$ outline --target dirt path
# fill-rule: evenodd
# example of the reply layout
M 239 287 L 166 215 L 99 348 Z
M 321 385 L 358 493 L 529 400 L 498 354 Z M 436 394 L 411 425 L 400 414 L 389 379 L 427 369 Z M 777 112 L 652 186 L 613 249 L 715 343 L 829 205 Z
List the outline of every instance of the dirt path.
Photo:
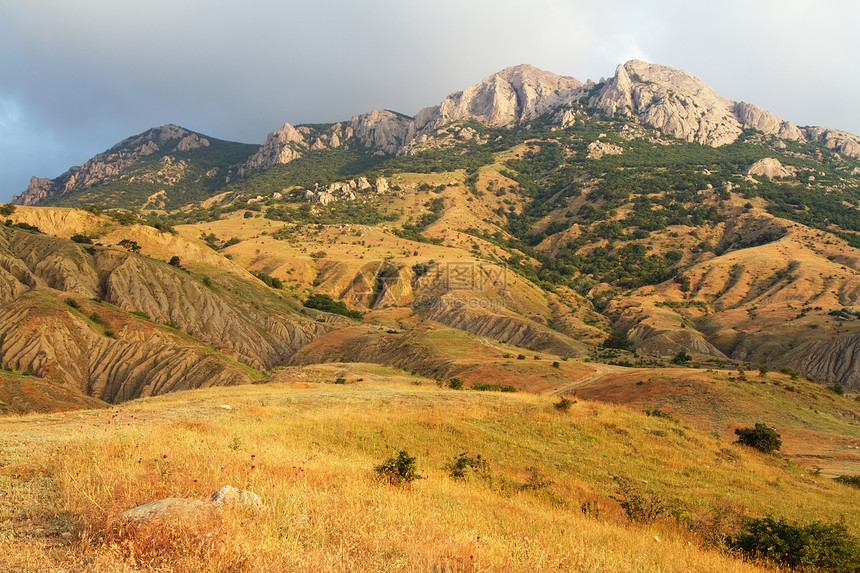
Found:
M 612 366 L 600 363 L 592 362 L 587 365 L 595 370 L 590 376 L 549 392 L 548 395 L 552 396 L 556 396 L 564 394 L 595 381 L 609 374 L 623 372 L 630 369 L 618 366 Z

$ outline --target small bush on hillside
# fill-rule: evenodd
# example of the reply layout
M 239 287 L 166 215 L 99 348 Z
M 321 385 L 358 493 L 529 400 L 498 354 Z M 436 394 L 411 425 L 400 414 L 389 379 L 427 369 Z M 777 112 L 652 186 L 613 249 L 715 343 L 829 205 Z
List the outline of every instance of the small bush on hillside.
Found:
M 857 539 L 850 534 L 844 522 L 825 523 L 818 521 L 805 525 L 771 517 L 747 520 L 741 532 L 735 537 L 729 537 L 726 541 L 728 547 L 739 551 L 749 558 L 760 559 L 799 570 L 841 573 L 860 572 L 860 546 Z
M 322 311 L 341 315 L 359 320 L 363 318 L 363 313 L 349 309 L 343 301 L 335 301 L 330 295 L 322 294 L 312 294 L 304 303 L 305 307 L 316 309 Z
M 678 422 L 678 419 L 668 413 L 657 408 L 645 408 L 644 413 L 648 416 L 657 417 L 662 418 L 676 422 Z
M 734 431 L 738 438 L 737 443 L 753 447 L 764 453 L 772 453 L 778 451 L 781 447 L 781 441 L 779 433 L 775 430 L 761 423 L 756 423 L 754 427 L 739 428 Z
M 81 244 L 92 244 L 92 240 L 88 236 L 81 234 L 74 234 L 69 238 L 74 242 Z
M 616 494 L 610 497 L 619 502 L 627 517 L 630 521 L 646 523 L 651 523 L 664 513 L 668 512 L 668 507 L 664 504 L 661 498 L 655 494 L 639 490 L 630 479 L 619 477 L 615 478 L 617 486 Z
M 627 336 L 626 332 L 616 329 L 612 329 L 610 335 L 605 339 L 601 345 L 604 348 L 609 349 L 632 350 L 632 345 Z
M 408 485 L 417 479 L 423 479 L 423 476 L 418 474 L 417 465 L 417 458 L 408 454 L 405 450 L 400 450 L 396 456 L 387 459 L 373 468 L 380 479 L 392 485 Z
M 119 241 L 118 245 L 123 248 L 131 252 L 136 253 L 140 251 L 141 249 L 140 245 L 136 242 L 132 240 L 126 239 L 122 239 L 124 240 Z
M 552 367 L 555 368 L 560 368 L 560 362 L 556 361 L 555 360 L 552 364 Z
M 478 391 L 487 391 L 510 392 L 515 392 L 517 391 L 515 387 L 509 385 L 505 385 L 484 383 L 475 383 L 472 385 L 472 389 Z
M 843 386 L 840 384 L 836 383 L 828 387 L 830 390 L 839 395 L 844 395 L 845 391 Z
M 569 411 L 571 407 L 575 402 L 565 397 L 561 397 L 559 401 L 553 404 L 556 409 L 560 411 L 565 413 Z
M 521 487 L 522 490 L 526 490 L 539 491 L 547 488 L 554 483 L 536 467 L 529 466 L 531 467 L 524 468 L 529 472 L 529 476 L 526 482 Z
M 253 271 L 252 274 L 262 281 L 268 286 L 278 289 L 283 289 L 283 282 L 279 279 L 261 271 Z
M 64 302 L 70 307 L 75 309 L 79 309 L 80 307 L 76 300 L 70 297 L 67 297 Z
M 692 360 L 692 356 L 681 350 L 671 361 L 673 364 L 680 365 L 686 364 Z
M 334 384 L 341 385 L 345 385 L 346 383 L 346 379 L 341 377 L 339 377 L 335 379 Z
M 173 255 L 175 256 L 172 256 L 168 263 L 170 265 L 176 267 L 181 267 L 181 260 L 179 256 Z
M 445 464 L 443 469 L 447 470 L 452 478 L 456 480 L 465 480 L 467 475 L 472 474 L 482 477 L 487 477 L 489 470 L 488 465 L 485 459 L 479 454 L 470 457 L 467 452 L 461 452 L 451 463 Z
M 10 203 L 0 205 L 0 215 L 7 216 L 12 215 L 16 209 L 16 205 Z
M 526 358 L 526 356 L 522 354 L 519 354 L 517 357 L 518 360 L 525 360 Z
M 834 478 L 836 482 L 853 487 L 860 489 L 860 474 L 856 475 L 841 475 L 835 478 Z
M 454 378 L 449 379 L 447 383 L 447 387 L 455 390 L 459 390 L 463 388 L 463 384 L 462 380 L 456 377 L 452 377 Z

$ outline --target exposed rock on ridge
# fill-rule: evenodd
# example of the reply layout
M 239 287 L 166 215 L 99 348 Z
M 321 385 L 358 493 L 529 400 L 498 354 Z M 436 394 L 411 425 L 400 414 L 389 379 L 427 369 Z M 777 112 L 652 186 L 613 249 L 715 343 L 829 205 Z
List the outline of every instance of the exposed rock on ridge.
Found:
M 168 124 L 147 131 L 119 142 L 108 150 L 95 156 L 80 166 L 71 168 L 55 180 L 33 177 L 27 190 L 20 195 L 13 197 L 13 203 L 24 205 L 35 205 L 50 197 L 66 195 L 70 193 L 84 190 L 96 184 L 118 178 L 124 170 L 134 165 L 143 158 L 165 148 L 183 152 L 210 145 L 209 140 L 176 125 Z

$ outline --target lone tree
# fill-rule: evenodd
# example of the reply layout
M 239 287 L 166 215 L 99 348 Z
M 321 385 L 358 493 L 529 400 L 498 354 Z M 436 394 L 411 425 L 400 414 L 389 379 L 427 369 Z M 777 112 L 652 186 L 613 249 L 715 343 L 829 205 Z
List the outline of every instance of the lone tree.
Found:
M 764 453 L 772 453 L 778 451 L 782 445 L 779 433 L 775 430 L 761 423 L 756 423 L 754 427 L 739 428 L 734 431 L 738 438 L 737 442 L 745 445 L 753 447 Z

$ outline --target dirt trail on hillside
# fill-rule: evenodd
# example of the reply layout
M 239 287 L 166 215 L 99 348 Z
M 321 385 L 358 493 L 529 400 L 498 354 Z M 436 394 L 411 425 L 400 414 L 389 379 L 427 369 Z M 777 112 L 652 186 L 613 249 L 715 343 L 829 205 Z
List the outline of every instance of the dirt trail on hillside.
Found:
M 624 372 L 628 371 L 629 369 L 617 366 L 612 366 L 600 363 L 590 363 L 587 365 L 595 370 L 590 376 L 549 392 L 548 395 L 553 396 L 561 395 L 569 392 L 575 389 L 589 384 L 600 379 L 609 374 Z

